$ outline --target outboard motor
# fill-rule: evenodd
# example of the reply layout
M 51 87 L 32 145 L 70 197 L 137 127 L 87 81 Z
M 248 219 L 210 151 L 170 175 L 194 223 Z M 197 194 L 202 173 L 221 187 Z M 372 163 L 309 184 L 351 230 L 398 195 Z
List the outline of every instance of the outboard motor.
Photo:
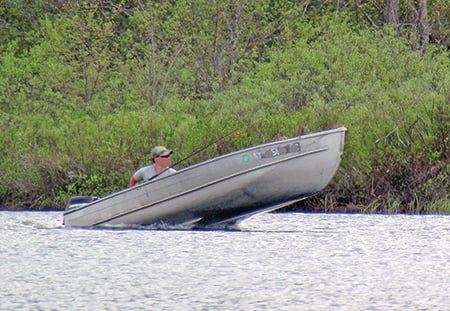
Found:
M 70 198 L 65 208 L 66 211 L 88 204 L 95 201 L 99 199 L 97 196 L 74 196 Z

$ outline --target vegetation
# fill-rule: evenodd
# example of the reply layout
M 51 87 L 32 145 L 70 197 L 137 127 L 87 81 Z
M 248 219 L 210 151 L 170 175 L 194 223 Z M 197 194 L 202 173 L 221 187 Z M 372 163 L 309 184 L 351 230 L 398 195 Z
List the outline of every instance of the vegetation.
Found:
M 70 196 L 86 194 L 106 195 L 127 186 L 129 178 L 136 168 L 148 163 L 150 150 L 155 144 L 164 144 L 175 150 L 174 162 L 187 158 L 177 169 L 216 155 L 281 137 L 344 125 L 348 128 L 343 162 L 337 175 L 322 194 L 290 208 L 308 210 L 389 213 L 450 213 L 449 197 L 450 57 L 450 13 L 445 0 L 425 1 L 340 1 L 237 0 L 233 1 L 186 0 L 170 1 L 56 1 L 1 0 L 0 13 L 0 48 L 0 207 L 12 209 L 37 209 L 62 208 Z M 236 130 L 241 132 L 239 139 L 229 136 L 213 144 L 214 140 Z M 198 153 L 194 151 L 210 144 L 210 148 Z

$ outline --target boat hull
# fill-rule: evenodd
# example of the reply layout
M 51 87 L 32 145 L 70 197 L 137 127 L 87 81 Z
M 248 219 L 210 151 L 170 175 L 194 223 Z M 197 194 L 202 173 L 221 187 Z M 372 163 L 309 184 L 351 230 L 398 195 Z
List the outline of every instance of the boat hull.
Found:
M 173 174 L 152 180 L 137 186 L 123 190 L 103 198 L 80 204 L 68 205 L 64 213 L 64 225 L 69 226 L 132 225 L 162 224 L 207 227 L 230 225 L 257 214 L 281 208 L 310 196 L 324 189 L 335 174 L 340 164 L 346 128 L 342 127 L 337 129 L 315 133 L 256 146 L 215 158 L 180 170 Z

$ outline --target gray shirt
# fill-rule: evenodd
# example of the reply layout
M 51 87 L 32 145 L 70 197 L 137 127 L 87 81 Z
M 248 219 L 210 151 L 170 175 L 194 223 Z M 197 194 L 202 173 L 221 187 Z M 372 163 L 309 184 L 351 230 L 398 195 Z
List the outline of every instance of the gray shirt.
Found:
M 146 181 L 150 179 L 154 176 L 158 174 L 157 173 L 155 169 L 155 165 L 149 165 L 139 169 L 135 172 L 134 177 L 138 183 L 141 183 Z M 167 168 L 155 178 L 160 178 L 158 177 L 166 176 L 175 172 L 176 172 L 176 170 L 172 168 Z

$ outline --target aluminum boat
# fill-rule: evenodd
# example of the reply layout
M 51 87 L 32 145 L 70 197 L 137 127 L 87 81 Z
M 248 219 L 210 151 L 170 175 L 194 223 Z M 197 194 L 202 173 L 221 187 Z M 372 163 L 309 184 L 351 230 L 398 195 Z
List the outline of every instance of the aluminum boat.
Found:
M 200 163 L 181 169 L 172 174 L 150 180 L 134 187 L 128 188 L 101 198 L 90 196 L 71 197 L 64 212 L 64 226 L 83 227 L 121 225 L 146 225 L 155 224 L 180 225 L 198 228 L 210 228 L 231 226 L 249 217 L 262 213 L 276 210 L 311 196 L 324 189 L 333 177 L 338 169 L 343 151 L 346 127 L 312 133 L 259 145 L 216 157 Z

